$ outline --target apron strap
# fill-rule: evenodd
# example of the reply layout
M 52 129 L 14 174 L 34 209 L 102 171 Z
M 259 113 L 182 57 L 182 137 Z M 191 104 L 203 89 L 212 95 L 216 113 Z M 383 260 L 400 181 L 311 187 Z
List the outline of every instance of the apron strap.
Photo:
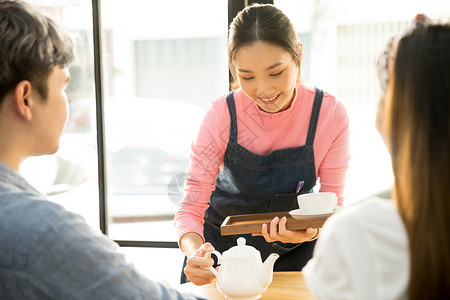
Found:
M 234 91 L 230 91 L 227 96 L 226 101 L 227 99 L 227 104 L 230 116 L 230 135 L 229 140 L 234 142 L 237 143 L 237 121 L 235 103 L 233 92 Z
M 313 145 L 314 140 L 317 126 L 318 119 L 323 98 L 323 92 L 321 89 L 315 88 L 316 91 L 312 111 L 305 145 Z M 235 103 L 233 92 L 234 91 L 230 91 L 227 96 L 227 104 L 230 116 L 230 136 L 229 140 L 237 143 L 237 121 Z
M 318 119 L 322 102 L 323 98 L 323 92 L 321 89 L 315 88 L 315 95 L 311 116 L 305 145 L 313 145 L 314 140 L 317 126 Z

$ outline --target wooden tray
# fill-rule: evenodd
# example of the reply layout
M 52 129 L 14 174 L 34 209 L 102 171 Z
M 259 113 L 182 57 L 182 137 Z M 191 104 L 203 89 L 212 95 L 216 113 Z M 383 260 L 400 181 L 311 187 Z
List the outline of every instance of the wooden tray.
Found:
M 252 233 L 261 233 L 262 224 L 265 223 L 270 227 L 270 223 L 274 217 L 278 216 L 280 219 L 285 216 L 287 218 L 286 227 L 289 230 L 300 230 L 310 228 L 320 228 L 332 213 L 313 216 L 298 217 L 295 219 L 287 212 L 273 212 L 271 213 L 252 214 L 244 215 L 239 215 L 227 216 L 221 226 L 221 235 L 251 234 Z

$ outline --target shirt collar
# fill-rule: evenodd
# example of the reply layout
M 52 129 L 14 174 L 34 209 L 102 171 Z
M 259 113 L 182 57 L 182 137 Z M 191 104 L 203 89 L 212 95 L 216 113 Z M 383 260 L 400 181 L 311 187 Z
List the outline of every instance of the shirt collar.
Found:
M 0 161 L 0 182 L 6 183 L 14 186 L 25 192 L 29 192 L 41 194 L 42 196 L 42 193 L 37 190 L 24 178 L 14 170 L 4 163 Z

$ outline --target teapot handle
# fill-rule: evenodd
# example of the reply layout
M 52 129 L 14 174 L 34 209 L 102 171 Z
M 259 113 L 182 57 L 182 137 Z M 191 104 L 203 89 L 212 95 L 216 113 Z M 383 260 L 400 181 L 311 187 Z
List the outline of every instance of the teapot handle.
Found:
M 219 251 L 214 250 L 211 254 L 215 254 L 216 255 L 218 260 L 218 264 L 221 264 L 221 260 L 222 256 Z M 216 270 L 211 266 L 210 268 L 209 266 L 209 270 L 217 277 L 218 277 L 218 274 Z M 206 254 L 205 255 L 205 256 L 209 254 L 208 253 Z

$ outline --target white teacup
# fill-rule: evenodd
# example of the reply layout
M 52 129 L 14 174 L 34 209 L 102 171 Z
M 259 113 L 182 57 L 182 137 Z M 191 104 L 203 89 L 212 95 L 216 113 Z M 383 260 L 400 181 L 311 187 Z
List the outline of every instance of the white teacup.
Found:
M 320 214 L 331 213 L 335 208 L 337 204 L 338 199 L 335 193 L 331 192 L 321 192 L 317 193 L 310 193 L 298 195 L 297 198 L 298 203 L 301 213 L 308 214 Z

